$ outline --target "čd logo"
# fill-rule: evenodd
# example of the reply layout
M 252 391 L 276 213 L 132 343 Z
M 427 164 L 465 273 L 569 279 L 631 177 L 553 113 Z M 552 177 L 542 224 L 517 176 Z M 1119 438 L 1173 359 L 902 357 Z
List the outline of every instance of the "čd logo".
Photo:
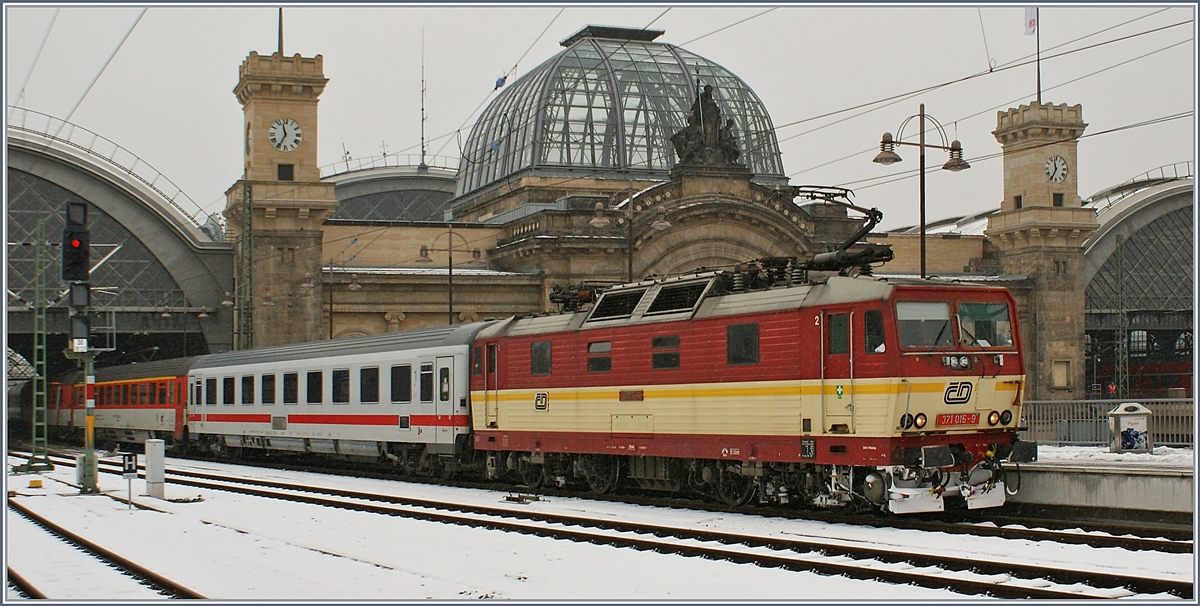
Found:
M 973 386 L 971 382 L 964 381 L 962 382 L 950 382 L 944 394 L 944 402 L 947 404 L 960 404 L 967 403 L 970 399 L 972 394 Z

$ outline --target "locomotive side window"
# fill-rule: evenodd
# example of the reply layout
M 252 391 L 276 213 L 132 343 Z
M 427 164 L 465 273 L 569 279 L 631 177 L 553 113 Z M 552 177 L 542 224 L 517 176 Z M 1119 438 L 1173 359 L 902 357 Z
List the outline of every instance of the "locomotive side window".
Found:
M 306 402 L 310 404 L 322 404 L 323 389 L 322 371 L 309 371 L 306 376 Z
M 496 371 L 496 366 L 497 346 L 494 344 L 488 344 L 488 351 L 487 372 L 493 375 Z
M 882 353 L 885 351 L 882 312 L 879 310 L 867 310 L 864 314 L 864 348 L 867 353 Z
M 360 368 L 360 402 L 367 403 L 379 403 L 379 367 Z
M 748 365 L 757 364 L 759 360 L 759 325 L 755 323 L 729 325 L 727 329 L 727 365 Z
M 828 337 L 828 352 L 831 354 L 844 354 L 848 352 L 848 326 L 846 314 L 832 314 L 827 317 L 827 324 L 829 328 Z
M 652 369 L 675 369 L 679 368 L 680 362 L 680 356 L 677 350 L 679 346 L 679 336 L 661 336 L 652 338 L 652 349 L 658 350 L 665 349 L 676 349 L 676 351 L 658 351 L 652 353 Z
M 244 405 L 254 405 L 255 385 L 255 377 L 252 375 L 246 375 L 242 377 L 241 403 Z
M 264 405 L 273 405 L 275 402 L 275 374 L 264 374 L 261 378 L 261 400 Z
M 215 378 L 209 378 L 205 380 L 205 394 L 204 401 L 206 405 L 216 405 L 217 395 L 216 396 L 217 383 Z M 127 389 L 123 389 L 123 393 L 127 394 Z
M 439 395 L 438 400 L 441 402 L 448 402 L 450 399 L 450 369 L 447 367 L 439 368 Z
M 223 405 L 233 405 L 235 402 L 235 382 L 234 377 L 224 377 L 222 380 L 222 401 Z
M 332 389 L 332 401 L 336 404 L 344 404 L 349 402 L 350 396 L 350 373 L 348 369 L 336 369 L 332 371 L 331 385 Z
M 1009 347 L 1013 346 L 1011 323 L 1007 303 L 961 303 L 958 306 L 959 318 L 960 339 L 964 345 L 988 347 Z
M 482 375 L 482 349 L 479 345 L 472 348 L 472 371 L 474 375 Z
M 421 402 L 433 402 L 433 365 L 429 363 L 423 363 L 420 368 L 420 376 L 419 380 L 420 398 Z
M 587 362 L 587 368 L 588 372 L 611 372 L 611 356 L 605 355 L 589 355 Z M 611 341 L 605 341 L 603 342 L 593 342 L 588 344 L 588 354 L 606 354 L 611 352 Z
M 298 373 L 293 372 L 283 374 L 283 404 L 298 404 Z
M 536 375 L 547 375 L 551 374 L 552 362 L 552 345 L 550 341 L 540 341 L 531 343 L 531 374 Z
M 950 313 L 949 304 L 944 302 L 897 302 L 896 307 L 898 334 L 902 347 L 947 347 L 952 345 L 953 336 L 950 326 Z
M 391 401 L 395 403 L 402 402 L 406 403 L 411 401 L 411 396 L 412 388 L 411 384 L 412 374 L 411 365 L 391 366 Z

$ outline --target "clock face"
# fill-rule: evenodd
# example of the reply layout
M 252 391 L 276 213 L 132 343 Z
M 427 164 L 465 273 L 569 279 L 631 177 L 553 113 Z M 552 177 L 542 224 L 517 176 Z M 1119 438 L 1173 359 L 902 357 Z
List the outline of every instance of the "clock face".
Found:
M 1047 176 L 1051 181 L 1056 183 L 1061 182 L 1067 178 L 1067 163 L 1063 157 L 1055 155 L 1049 158 L 1046 163 L 1045 168 Z
M 275 148 L 285 152 L 289 152 L 294 150 L 299 147 L 302 141 L 302 130 L 299 124 L 294 120 L 290 118 L 280 118 L 273 123 L 268 132 L 268 140 Z

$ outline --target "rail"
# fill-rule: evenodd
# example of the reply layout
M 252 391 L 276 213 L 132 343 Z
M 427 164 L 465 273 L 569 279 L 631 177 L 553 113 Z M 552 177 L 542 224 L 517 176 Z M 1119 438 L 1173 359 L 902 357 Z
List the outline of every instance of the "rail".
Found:
M 451 170 L 458 170 L 457 158 L 444 156 L 428 156 L 423 157 L 419 154 L 384 154 L 376 156 L 356 159 L 346 158 L 337 162 L 319 167 L 322 179 L 353 172 L 383 168 L 418 167 L 423 162 L 426 166 Z
M 1023 425 L 1028 428 L 1021 435 L 1022 439 L 1050 445 L 1094 446 L 1106 446 L 1110 443 L 1108 419 L 1108 413 L 1119 405 L 1134 400 L 1130 399 L 1108 399 L 1098 400 L 1026 401 L 1023 408 Z M 1149 418 L 1152 445 L 1190 448 L 1194 447 L 1194 400 L 1190 398 L 1166 399 L 1136 399 L 1153 412 Z
M 1089 206 L 1095 209 L 1098 216 L 1104 214 L 1120 201 L 1142 189 L 1161 183 L 1194 177 L 1194 163 L 1189 161 L 1162 166 L 1142 174 L 1117 185 L 1098 192 L 1084 202 L 1085 206 Z
M 224 233 L 219 218 L 215 219 L 167 177 L 144 160 L 109 139 L 72 123 L 35 111 L 9 105 L 7 128 L 36 135 L 77 148 L 116 167 L 142 183 L 160 196 L 164 202 L 179 212 L 197 228 L 215 241 L 223 241 Z M 179 202 L 184 201 L 196 210 L 188 211 Z

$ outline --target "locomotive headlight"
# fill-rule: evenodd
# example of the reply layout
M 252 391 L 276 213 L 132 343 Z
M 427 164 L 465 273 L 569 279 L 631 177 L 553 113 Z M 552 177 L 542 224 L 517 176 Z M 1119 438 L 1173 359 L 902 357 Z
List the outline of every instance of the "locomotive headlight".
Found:
M 1000 414 L 1000 423 L 1004 425 L 1008 425 L 1012 421 L 1013 417 L 1012 412 L 1007 410 Z
M 917 429 L 921 429 L 925 426 L 927 422 L 927 418 L 924 413 L 920 413 L 915 416 L 914 424 Z
M 911 414 L 905 413 L 900 420 L 900 425 L 901 429 L 908 429 L 912 427 L 914 422 L 914 418 Z
M 998 424 L 1001 418 L 1000 412 L 996 411 L 991 411 L 988 416 L 988 421 L 989 425 L 994 426 Z

